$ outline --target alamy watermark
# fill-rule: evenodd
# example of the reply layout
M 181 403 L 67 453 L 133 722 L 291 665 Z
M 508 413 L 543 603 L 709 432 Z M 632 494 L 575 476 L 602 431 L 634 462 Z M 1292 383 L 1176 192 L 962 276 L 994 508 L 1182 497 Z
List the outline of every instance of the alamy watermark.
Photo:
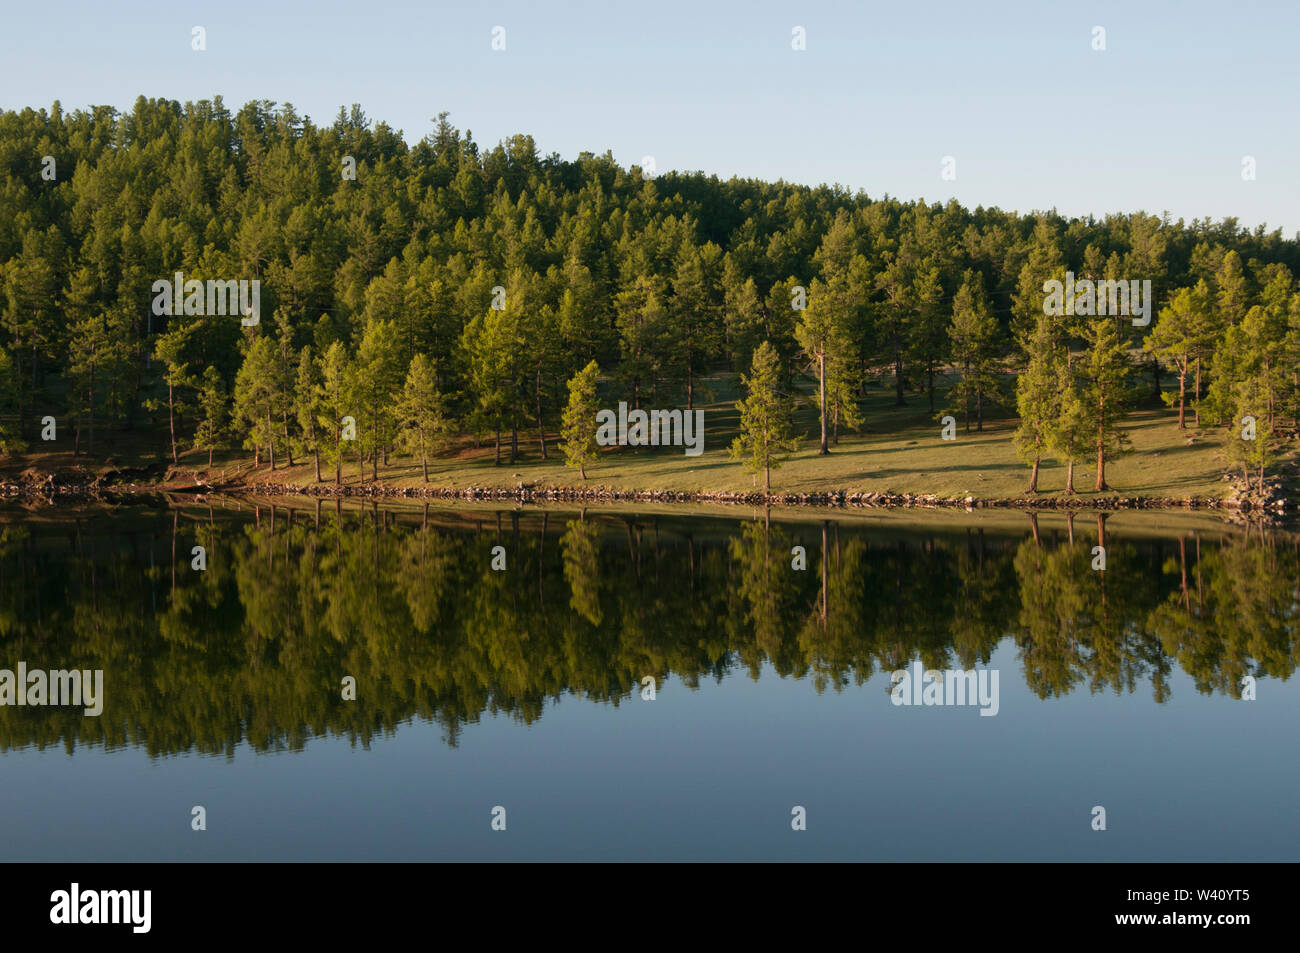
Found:
M 135 934 L 149 933 L 151 926 L 151 890 L 104 890 L 82 889 L 79 883 L 73 882 L 68 890 L 56 890 L 51 895 L 50 923 L 58 925 L 111 924 L 130 925 Z
M 599 446 L 684 446 L 686 456 L 699 456 L 703 451 L 704 412 L 700 408 L 694 411 L 670 410 L 646 410 L 635 409 L 629 412 L 626 402 L 619 402 L 617 414 L 612 409 L 602 409 L 595 414 L 597 424 L 596 441 Z
M 1047 293 L 1043 305 L 1043 314 L 1051 316 L 1073 315 L 1090 316 L 1138 315 L 1131 320 L 1134 327 L 1149 326 L 1153 307 L 1151 279 L 1129 281 L 1109 279 L 1095 282 L 1088 279 L 1075 280 L 1074 273 L 1067 271 L 1065 283 L 1055 279 L 1046 280 L 1042 290 Z
M 256 326 L 260 320 L 260 279 L 220 280 L 209 279 L 205 282 L 197 279 L 185 280 L 183 272 L 175 272 L 173 280 L 159 279 L 154 282 L 151 289 L 155 296 L 151 306 L 154 315 L 241 315 L 241 325 Z
M 19 662 L 16 671 L 0 668 L 0 705 L 33 706 L 84 706 L 84 715 L 99 716 L 103 709 L 103 670 L 28 670 L 26 662 Z
M 895 670 L 891 676 L 891 703 L 896 706 L 979 706 L 981 716 L 996 716 L 999 710 L 999 671 L 995 669 L 965 670 L 924 670 L 919 659 L 908 669 Z

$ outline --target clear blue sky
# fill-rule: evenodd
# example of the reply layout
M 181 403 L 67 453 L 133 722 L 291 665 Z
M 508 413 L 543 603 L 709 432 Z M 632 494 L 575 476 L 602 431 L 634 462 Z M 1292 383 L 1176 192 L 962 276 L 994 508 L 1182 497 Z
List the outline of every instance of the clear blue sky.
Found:
M 397 2 L 390 0 L 189 3 L 50 0 L 7 4 L 0 24 L 0 105 L 45 107 L 58 98 L 67 110 L 105 102 L 127 110 L 138 94 L 188 101 L 221 94 L 232 109 L 253 98 L 287 101 L 322 125 L 354 101 L 416 142 L 441 110 L 488 147 L 516 131 L 534 135 L 541 153 L 611 152 L 625 166 L 653 154 L 658 167 L 809 183 L 833 182 L 883 195 L 1083 214 L 1142 209 L 1183 218 L 1237 216 L 1243 225 L 1300 230 L 1300 2 L 947 2 L 886 3 L 564 0 L 560 2 Z M 191 50 L 191 27 L 206 28 L 207 51 Z M 791 29 L 806 28 L 807 51 L 791 50 Z M 1242 156 L 1257 160 L 1257 180 L 1242 181 Z M 940 178 L 941 159 L 956 157 L 956 181 Z M 1092 50 L 1092 27 L 1106 28 L 1106 51 Z M 506 29 L 506 50 L 491 50 L 492 27 Z

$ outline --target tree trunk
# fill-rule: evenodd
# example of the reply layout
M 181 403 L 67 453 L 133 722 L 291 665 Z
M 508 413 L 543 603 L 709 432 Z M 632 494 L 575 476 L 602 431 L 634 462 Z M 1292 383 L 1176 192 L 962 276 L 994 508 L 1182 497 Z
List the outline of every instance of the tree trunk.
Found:
M 1179 378 L 1179 419 L 1178 426 L 1180 430 L 1185 429 L 1185 395 L 1186 367 L 1184 365 L 1180 367 Z
M 175 466 L 178 462 L 176 444 L 174 413 L 174 385 L 169 381 L 168 390 L 169 426 L 170 430 L 171 454 Z
M 971 403 L 970 399 L 970 395 L 966 386 L 969 381 L 970 375 L 970 370 L 969 361 L 963 363 L 962 371 L 963 409 L 965 431 L 968 435 L 970 431 L 970 420 L 971 416 L 970 407 Z
M 94 449 L 93 443 L 94 433 L 94 365 L 92 364 L 90 370 L 89 396 L 88 403 L 89 430 L 88 433 L 88 455 L 93 455 Z
M 896 396 L 896 406 L 905 406 L 904 392 L 903 361 L 901 347 L 896 340 L 895 347 L 895 358 Z
M 1040 462 L 1039 456 L 1035 456 L 1032 466 L 1031 477 L 1030 483 L 1027 489 L 1026 493 L 1038 493 L 1037 487 L 1038 481 Z
M 372 481 L 377 482 L 378 478 L 377 471 L 380 449 L 378 445 L 379 436 L 377 404 L 372 406 L 372 431 L 376 444 L 372 452 L 371 463 L 372 461 Z
M 535 389 L 536 409 L 540 449 L 541 457 L 543 461 L 547 460 L 547 451 L 545 430 L 542 411 L 541 388 L 541 365 L 537 366 Z
M 282 422 L 283 434 L 286 446 L 286 452 L 288 456 L 288 465 L 291 469 L 294 465 L 292 448 L 287 421 L 287 411 L 282 410 Z
M 1194 417 L 1195 426 L 1199 429 L 1200 425 L 1199 414 L 1199 407 L 1201 396 L 1201 385 L 1200 381 L 1201 373 L 1201 360 L 1199 356 L 1196 358 L 1195 379 L 1195 394 Z
M 825 355 L 823 351 L 819 356 L 819 390 L 820 412 L 820 455 L 829 454 L 827 428 L 827 414 L 825 368 Z
M 423 428 L 419 428 L 420 449 L 423 473 L 423 480 L 427 485 L 429 479 L 427 460 L 427 456 L 425 452 L 425 446 Z
M 1071 457 L 1067 463 L 1067 474 L 1066 493 L 1072 495 L 1076 492 L 1074 485 L 1074 461 Z
M 1095 486 L 1095 491 L 1100 492 L 1108 489 L 1105 479 L 1105 457 L 1104 434 L 1103 426 L 1099 425 L 1097 451 L 1097 476 Z

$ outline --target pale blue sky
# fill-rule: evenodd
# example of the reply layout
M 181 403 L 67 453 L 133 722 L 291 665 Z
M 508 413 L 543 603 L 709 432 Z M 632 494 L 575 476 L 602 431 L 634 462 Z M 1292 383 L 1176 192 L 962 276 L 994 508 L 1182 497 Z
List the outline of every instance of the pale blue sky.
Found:
M 816 184 L 833 181 L 867 193 L 1027 210 L 1054 206 L 1067 215 L 1143 209 L 1182 218 L 1237 216 L 1243 225 L 1300 230 L 1299 4 L 1293 2 L 947 2 L 885 3 L 563 0 L 559 2 L 398 2 L 394 0 L 216 3 L 54 0 L 7 5 L 0 22 L 0 107 L 45 107 L 58 98 L 67 110 L 101 102 L 128 109 L 139 93 L 184 101 L 222 95 L 232 109 L 255 97 L 288 102 L 323 125 L 354 101 L 416 142 L 441 109 L 485 146 L 518 131 L 532 134 L 542 153 L 611 152 L 625 166 L 653 154 L 657 166 Z M 207 29 L 207 51 L 191 50 L 191 27 Z M 791 50 L 791 29 L 806 28 L 807 51 Z M 1256 158 L 1257 180 L 1242 181 L 1242 156 Z M 506 28 L 506 50 L 491 50 L 492 27 Z M 941 160 L 956 157 L 956 181 L 940 178 Z M 1106 51 L 1091 49 L 1093 26 L 1106 28 Z

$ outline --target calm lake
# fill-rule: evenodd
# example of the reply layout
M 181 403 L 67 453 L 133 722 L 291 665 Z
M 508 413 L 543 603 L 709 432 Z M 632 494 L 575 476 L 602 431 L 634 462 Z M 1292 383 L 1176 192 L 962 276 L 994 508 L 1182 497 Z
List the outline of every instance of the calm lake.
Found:
M 1300 534 L 1185 514 L 1043 515 L 884 510 L 859 514 L 741 510 L 504 510 L 362 503 L 136 500 L 121 504 L 0 508 L 0 670 L 102 670 L 101 715 L 67 704 L 0 705 L 0 844 L 6 861 L 567 859 L 1124 860 L 1300 861 L 1300 685 L 1293 676 L 1300 653 Z

